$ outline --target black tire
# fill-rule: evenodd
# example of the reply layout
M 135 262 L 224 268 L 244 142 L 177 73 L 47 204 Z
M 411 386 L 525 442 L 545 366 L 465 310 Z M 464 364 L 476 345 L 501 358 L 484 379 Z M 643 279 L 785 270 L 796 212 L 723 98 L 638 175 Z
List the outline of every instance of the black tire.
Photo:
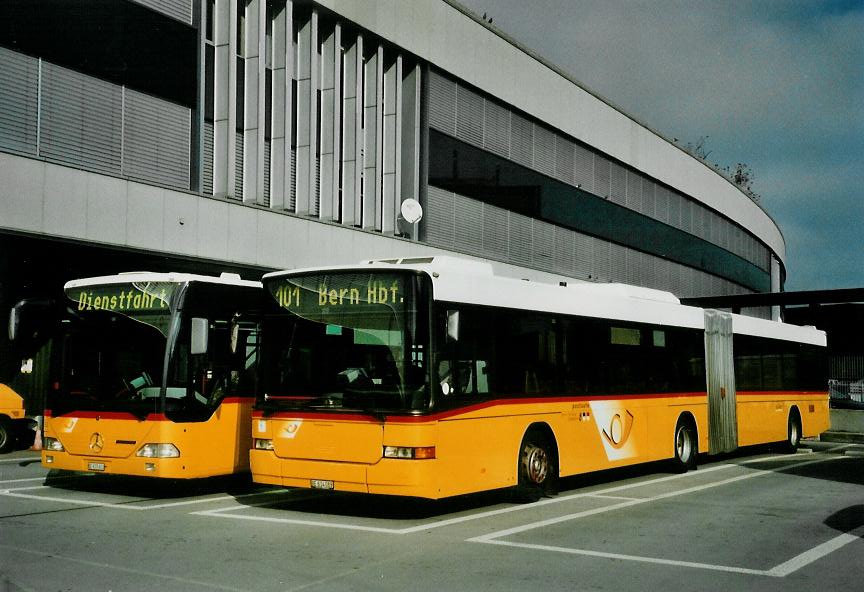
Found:
M 0 417 L 0 453 L 6 453 L 12 451 L 15 445 L 15 434 L 13 433 L 12 424 L 7 417 Z
M 802 434 L 802 429 L 800 417 L 794 408 L 789 415 L 787 423 L 787 438 L 785 444 L 784 442 L 783 450 L 788 453 L 795 453 L 800 445 Z
M 518 483 L 516 489 L 516 500 L 522 502 L 533 502 L 545 495 L 553 495 L 555 491 L 555 484 L 557 480 L 557 459 L 554 448 L 550 443 L 547 437 L 537 431 L 529 431 L 525 436 L 521 444 L 518 459 Z
M 698 443 L 696 435 L 696 431 L 691 421 L 683 417 L 678 420 L 675 429 L 673 443 L 674 453 L 673 466 L 676 472 L 684 473 L 689 470 L 695 470 L 697 467 Z

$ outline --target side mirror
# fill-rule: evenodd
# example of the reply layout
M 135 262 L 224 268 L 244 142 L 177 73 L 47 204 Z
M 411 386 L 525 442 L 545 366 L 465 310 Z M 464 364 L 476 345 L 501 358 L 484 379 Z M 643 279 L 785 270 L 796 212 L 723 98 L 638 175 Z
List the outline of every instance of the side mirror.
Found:
M 209 327 L 209 321 L 205 318 L 195 317 L 191 319 L 191 336 L 190 353 L 193 355 L 207 353 L 208 349 Z
M 22 303 L 18 303 L 10 309 L 8 324 L 8 335 L 9 341 L 14 342 L 20 336 L 21 316 L 21 311 Z
M 447 310 L 447 342 L 454 342 L 459 340 L 459 310 Z

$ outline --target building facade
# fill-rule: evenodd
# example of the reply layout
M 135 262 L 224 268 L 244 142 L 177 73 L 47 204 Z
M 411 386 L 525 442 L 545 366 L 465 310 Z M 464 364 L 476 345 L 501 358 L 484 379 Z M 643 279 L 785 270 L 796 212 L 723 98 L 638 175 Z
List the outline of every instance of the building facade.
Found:
M 585 89 L 570 77 L 450 0 L 6 0 L 0 8 L 0 306 L 2 313 L 20 298 L 54 293 L 69 278 L 135 269 L 216 272 L 229 270 L 253 279 L 268 270 L 431 253 L 457 254 L 490 260 L 501 273 L 529 279 L 633 283 L 689 297 L 781 291 L 785 275 L 784 237 L 770 216 L 726 178 L 646 126 Z M 418 223 L 408 223 L 399 213 L 407 199 L 419 200 L 425 214 Z

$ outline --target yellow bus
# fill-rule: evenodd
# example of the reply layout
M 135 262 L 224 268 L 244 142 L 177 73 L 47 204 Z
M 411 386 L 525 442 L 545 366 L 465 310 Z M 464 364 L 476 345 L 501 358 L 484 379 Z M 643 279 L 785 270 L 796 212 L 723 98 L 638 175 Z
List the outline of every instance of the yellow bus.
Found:
M 544 284 L 496 276 L 488 263 L 441 257 L 388 260 L 349 267 L 278 272 L 264 275 L 263 284 L 282 312 L 262 323 L 260 384 L 253 416 L 252 476 L 255 482 L 307 488 L 437 498 L 514 486 L 523 500 L 554 493 L 558 477 L 668 458 L 679 471 L 695 468 L 698 452 L 720 453 L 756 443 L 779 442 L 792 451 L 802 439 L 828 430 L 828 399 L 824 368 L 825 333 L 813 329 L 685 306 L 667 292 L 617 284 L 572 283 Z
M 254 395 L 258 329 L 248 313 L 265 301 L 260 282 L 245 281 L 230 273 L 215 277 L 176 273 L 137 272 L 70 281 L 65 285 L 66 309 L 55 331 L 50 384 L 45 408 L 42 462 L 49 469 L 168 478 L 199 478 L 248 471 L 248 452 L 251 446 L 250 415 Z M 26 301 L 15 307 L 19 332 L 37 322 L 29 318 L 41 313 L 38 309 L 28 310 Z
M 28 447 L 32 442 L 34 421 L 27 417 L 23 398 L 8 385 L 0 383 L 0 453 L 10 452 L 22 446 L 22 442 L 29 438 Z

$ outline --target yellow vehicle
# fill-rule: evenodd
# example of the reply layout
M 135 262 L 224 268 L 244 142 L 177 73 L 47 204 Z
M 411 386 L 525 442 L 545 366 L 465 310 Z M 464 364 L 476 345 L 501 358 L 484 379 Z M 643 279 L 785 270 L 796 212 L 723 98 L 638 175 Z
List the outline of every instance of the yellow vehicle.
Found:
M 0 383 L 0 453 L 11 452 L 16 446 L 29 432 L 32 444 L 33 420 L 27 417 L 23 398 L 9 386 Z
M 264 285 L 283 311 L 262 324 L 261 380 L 253 417 L 252 476 L 256 482 L 288 486 L 435 498 L 515 486 L 521 497 L 531 499 L 554 491 L 558 477 L 669 458 L 680 471 L 695 467 L 698 451 L 717 453 L 752 444 L 778 441 L 793 450 L 803 436 L 814 436 L 828 428 L 828 400 L 824 369 L 824 332 L 680 305 L 672 294 L 637 287 L 609 284 L 549 285 L 494 276 L 488 264 L 441 257 L 370 262 L 361 266 L 281 272 L 264 275 Z
M 51 386 L 46 401 L 42 459 L 45 468 L 169 478 L 194 478 L 248 471 L 249 429 L 257 353 L 257 324 L 246 314 L 264 301 L 260 284 L 227 274 L 217 277 L 172 273 L 149 273 L 143 272 L 70 281 L 65 286 L 67 310 L 56 332 Z M 28 311 L 25 305 L 17 314 L 26 327 Z

